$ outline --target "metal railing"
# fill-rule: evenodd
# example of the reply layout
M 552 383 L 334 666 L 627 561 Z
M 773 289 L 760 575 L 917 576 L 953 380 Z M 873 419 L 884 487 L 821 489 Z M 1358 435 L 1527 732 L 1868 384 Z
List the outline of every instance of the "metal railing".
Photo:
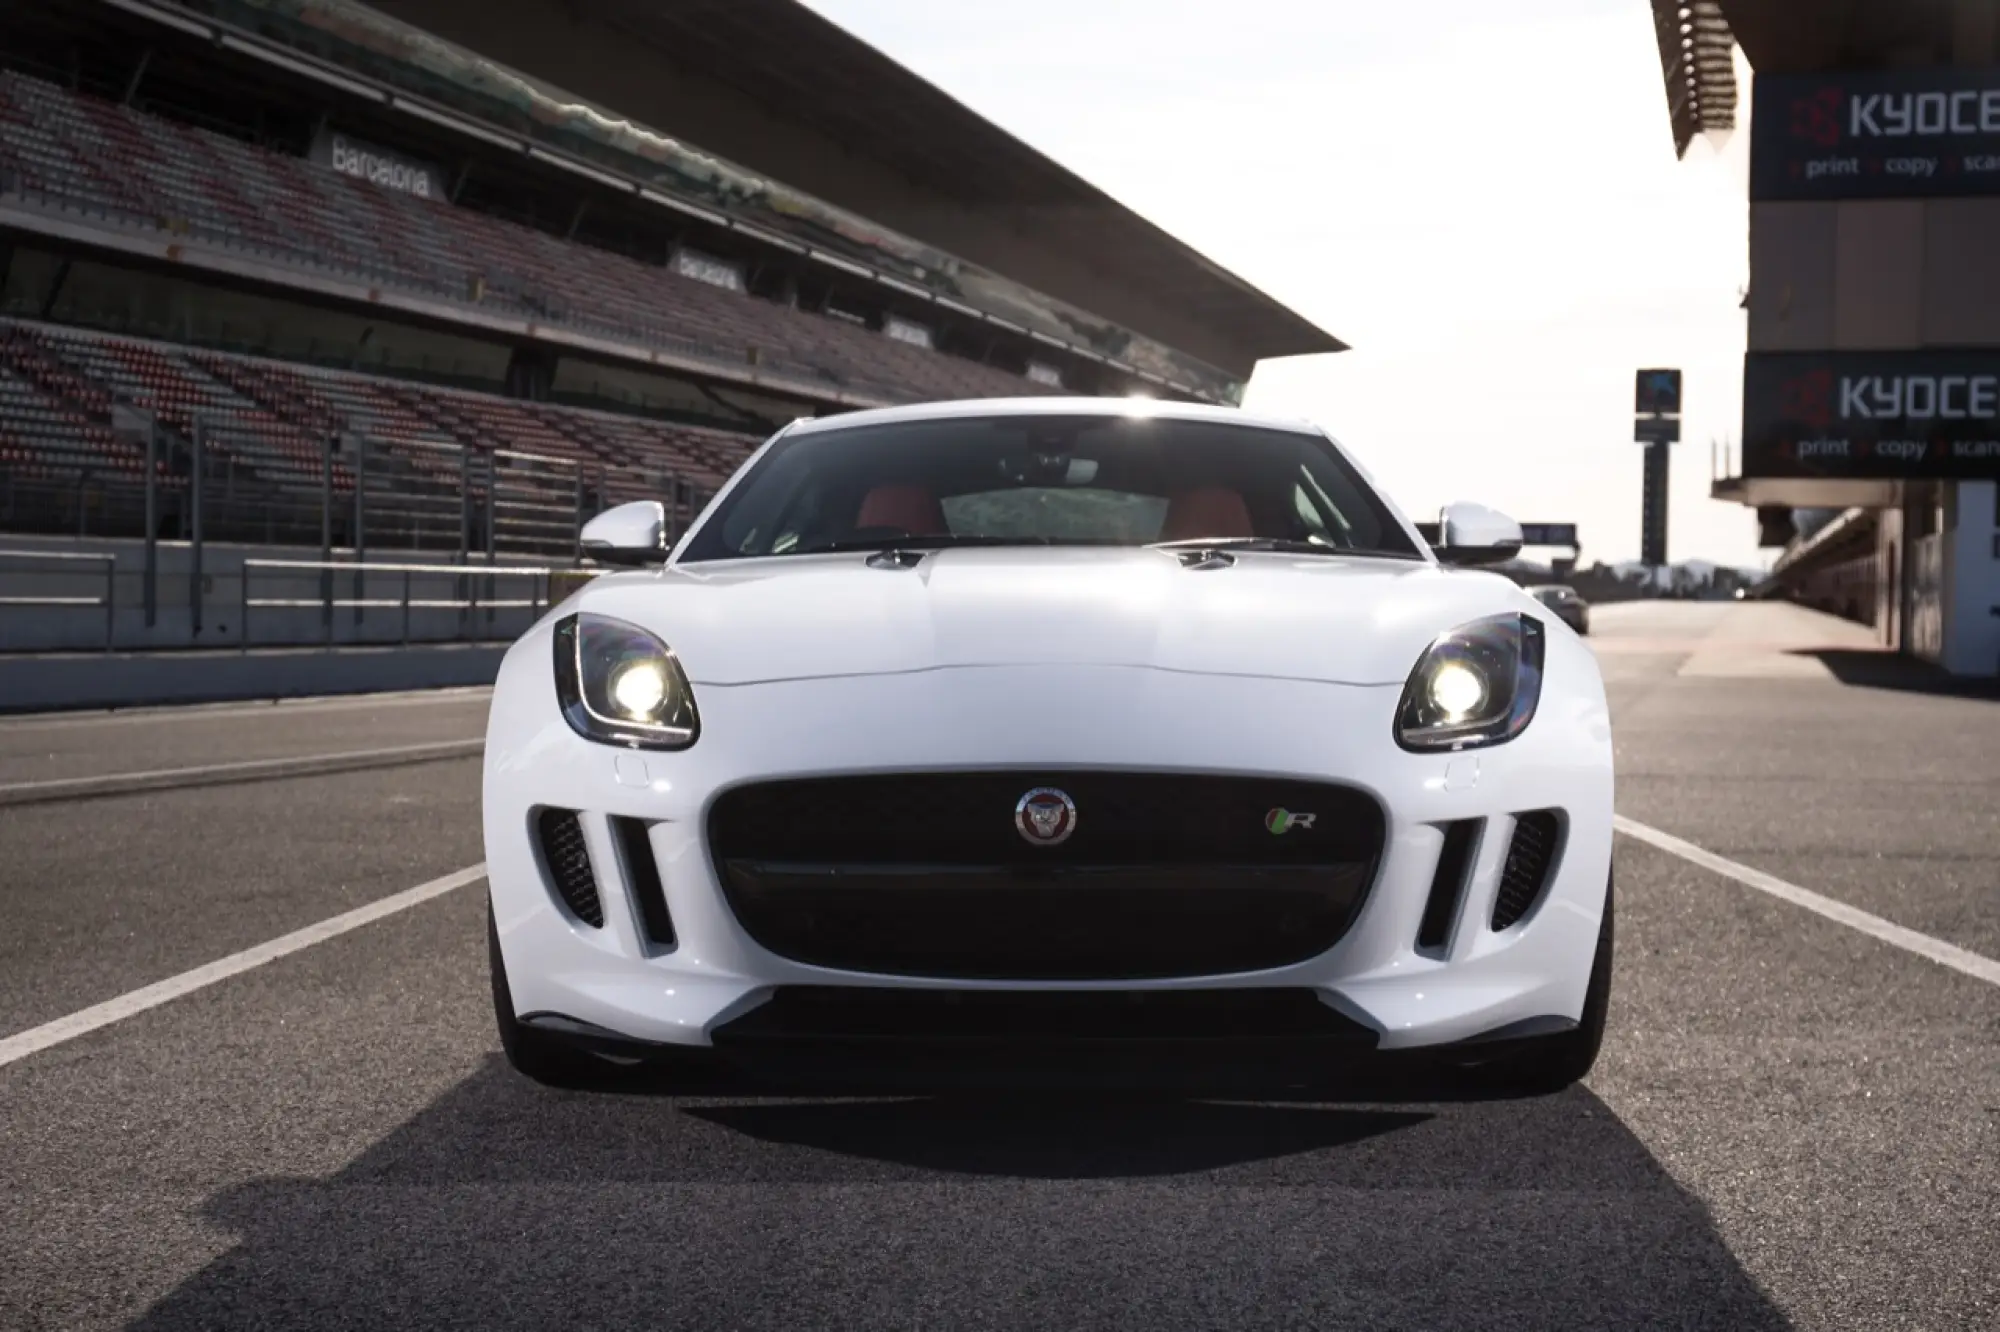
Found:
M 331 564 L 336 550 L 349 549 L 360 562 L 379 553 L 487 566 L 508 559 L 555 562 L 572 558 L 585 519 L 622 499 L 657 498 L 668 507 L 670 539 L 677 538 L 705 503 L 707 491 L 671 467 L 541 455 L 507 447 L 484 449 L 440 441 L 380 440 L 355 432 L 327 433 L 311 451 L 281 452 L 258 437 L 269 424 L 214 410 L 196 412 L 184 436 L 144 411 L 121 407 L 115 447 L 136 462 L 128 470 L 84 468 L 76 478 L 46 478 L 0 462 L 0 532 L 145 541 L 141 604 L 148 629 L 156 623 L 159 542 L 180 541 L 190 546 L 193 625 L 202 628 L 204 547 L 215 542 L 318 549 L 320 562 Z
M 392 640 L 404 646 L 412 641 L 412 612 L 454 611 L 454 633 L 424 635 L 426 641 L 479 641 L 482 612 L 489 638 L 513 638 L 519 629 L 496 624 L 498 611 L 526 611 L 519 628 L 534 621 L 552 604 L 551 583 L 555 577 L 576 571 L 557 567 L 349 562 L 269 559 L 243 560 L 238 610 L 241 645 L 245 651 L 253 647 L 252 612 L 256 610 L 319 610 L 323 642 L 334 643 L 336 611 L 352 611 L 352 625 L 359 631 L 369 610 L 396 612 L 398 631 Z M 319 594 L 312 596 L 252 596 L 253 578 L 265 571 L 316 575 Z M 447 581 L 456 595 L 438 595 L 431 589 L 416 589 L 413 579 Z M 396 582 L 396 596 L 372 595 L 370 585 L 386 576 Z M 524 593 L 502 594 L 501 583 L 526 584 Z M 352 590 L 345 596 L 335 590 L 342 583 Z
M 102 575 L 102 590 L 94 596 L 32 595 L 0 595 L 0 609 L 102 609 L 105 617 L 105 651 L 111 650 L 115 640 L 116 606 L 116 555 L 108 553 L 64 553 L 9 550 L 0 550 L 0 561 L 21 561 L 54 565 L 58 574 L 68 572 L 68 566 L 93 565 Z

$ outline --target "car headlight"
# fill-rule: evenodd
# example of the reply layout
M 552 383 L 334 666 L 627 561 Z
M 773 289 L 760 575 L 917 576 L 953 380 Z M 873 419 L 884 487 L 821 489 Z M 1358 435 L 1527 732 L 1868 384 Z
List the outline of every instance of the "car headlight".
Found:
M 1438 637 L 1425 651 L 1408 681 L 1396 717 L 1396 740 L 1403 749 L 1423 752 L 1456 750 L 1501 744 L 1519 734 L 1532 719 L 1538 705 L 1543 673 L 1545 639 L 1542 623 L 1527 614 L 1506 614 L 1469 623 Z
M 700 733 L 692 691 L 671 649 L 654 635 L 634 625 L 608 617 L 584 613 L 559 620 L 554 630 L 554 666 L 557 692 L 563 714 L 573 729 L 589 740 L 638 748 L 678 751 L 693 744 Z

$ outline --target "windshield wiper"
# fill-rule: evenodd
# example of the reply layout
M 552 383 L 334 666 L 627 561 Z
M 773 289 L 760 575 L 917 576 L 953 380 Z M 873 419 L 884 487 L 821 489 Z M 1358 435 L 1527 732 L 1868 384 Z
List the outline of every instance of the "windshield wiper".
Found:
M 1151 548 L 1170 551 L 1183 550 L 1204 550 L 1297 553 L 1343 557 L 1369 557 L 1419 559 L 1414 553 L 1384 549 L 1336 546 L 1308 540 L 1264 537 L 1227 537 L 1223 538 L 1196 538 L 1154 543 Z

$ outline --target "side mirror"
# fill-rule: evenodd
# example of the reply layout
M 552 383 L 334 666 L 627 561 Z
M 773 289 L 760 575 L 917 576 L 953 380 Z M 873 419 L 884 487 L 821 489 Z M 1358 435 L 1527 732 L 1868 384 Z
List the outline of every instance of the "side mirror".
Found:
M 1523 533 L 1518 523 L 1505 515 L 1484 506 L 1468 503 L 1452 503 L 1440 513 L 1438 541 L 1434 551 L 1441 562 L 1452 565 L 1471 566 L 1498 564 L 1518 556 L 1523 544 Z
M 634 501 L 617 506 L 586 522 L 580 534 L 580 551 L 583 556 L 603 564 L 630 567 L 642 567 L 664 563 L 669 553 L 665 539 L 666 519 L 664 507 L 659 501 Z

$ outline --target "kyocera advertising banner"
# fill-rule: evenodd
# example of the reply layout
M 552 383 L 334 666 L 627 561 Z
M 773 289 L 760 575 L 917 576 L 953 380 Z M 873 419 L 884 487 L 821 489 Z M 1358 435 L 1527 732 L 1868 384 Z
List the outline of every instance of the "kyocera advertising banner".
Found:
M 1750 195 L 1753 200 L 1783 200 L 2000 195 L 2000 68 L 1974 70 L 1842 72 L 1808 76 L 1757 76 L 1753 89 Z
M 1746 354 L 1743 394 L 1743 475 L 1747 478 L 1811 477 L 2000 479 L 2000 349 L 1988 351 L 1949 351 Z
M 309 156 L 316 163 L 375 184 L 430 199 L 445 200 L 447 188 L 440 168 L 416 158 L 331 130 L 322 130 L 314 139 Z

